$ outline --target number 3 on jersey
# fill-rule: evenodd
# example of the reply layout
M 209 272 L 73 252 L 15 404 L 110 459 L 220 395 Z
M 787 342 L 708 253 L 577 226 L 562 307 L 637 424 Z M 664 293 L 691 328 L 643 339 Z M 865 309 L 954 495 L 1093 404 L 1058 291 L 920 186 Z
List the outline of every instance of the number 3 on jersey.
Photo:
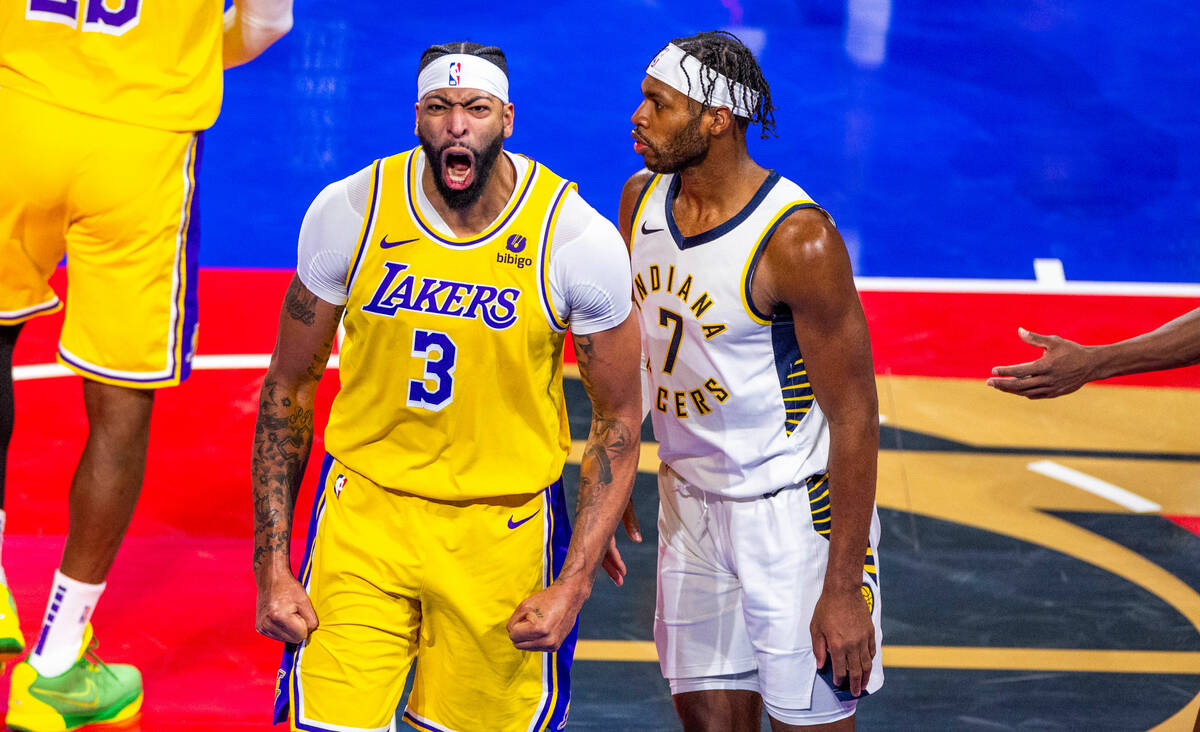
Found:
M 407 406 L 438 412 L 451 403 L 453 396 L 453 374 L 456 366 L 457 348 L 453 341 L 446 333 L 421 329 L 415 329 L 413 335 L 412 357 L 424 358 L 424 373 L 422 379 L 410 379 L 409 384 Z

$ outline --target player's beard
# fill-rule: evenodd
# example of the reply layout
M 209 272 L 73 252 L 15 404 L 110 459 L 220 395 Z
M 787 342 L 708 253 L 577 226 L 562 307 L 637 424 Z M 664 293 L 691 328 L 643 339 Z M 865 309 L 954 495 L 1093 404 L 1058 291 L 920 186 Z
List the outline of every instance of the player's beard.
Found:
M 439 148 L 434 148 L 433 144 L 418 132 L 418 136 L 426 158 L 426 163 L 430 165 L 437 190 L 449 207 L 458 210 L 465 209 L 477 202 L 491 177 L 497 160 L 503 148 L 503 133 L 498 133 L 481 150 L 462 143 L 449 143 Z M 473 159 L 474 175 L 470 185 L 462 189 L 451 188 L 446 182 L 443 161 L 443 152 L 450 147 L 462 147 L 471 151 Z
M 673 174 L 699 164 L 705 160 L 709 151 L 709 142 L 700 132 L 700 115 L 695 115 L 673 138 L 659 146 L 647 146 L 651 148 L 643 157 L 646 167 L 654 173 L 663 174 Z

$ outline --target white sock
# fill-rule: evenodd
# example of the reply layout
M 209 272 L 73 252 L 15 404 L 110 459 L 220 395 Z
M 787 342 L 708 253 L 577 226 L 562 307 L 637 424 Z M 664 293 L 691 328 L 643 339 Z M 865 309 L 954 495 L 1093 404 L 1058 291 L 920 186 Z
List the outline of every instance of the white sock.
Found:
M 50 596 L 38 641 L 27 662 L 42 676 L 57 676 L 67 671 L 77 660 L 81 651 L 84 630 L 107 583 L 88 584 L 70 578 L 56 570 Z

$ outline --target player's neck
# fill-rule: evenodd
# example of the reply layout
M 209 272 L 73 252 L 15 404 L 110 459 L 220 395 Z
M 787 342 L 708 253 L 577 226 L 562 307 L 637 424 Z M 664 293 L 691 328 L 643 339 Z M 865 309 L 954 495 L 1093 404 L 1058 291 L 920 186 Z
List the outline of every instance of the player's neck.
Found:
M 473 204 L 464 208 L 452 208 L 442 196 L 434 180 L 431 166 L 427 163 L 422 174 L 422 186 L 427 198 L 454 235 L 458 237 L 469 237 L 480 233 L 499 216 L 512 196 L 516 183 L 515 167 L 507 155 L 502 152 L 496 159 L 493 169 L 481 195 Z
M 744 149 L 723 150 L 714 145 L 703 162 L 679 172 L 680 188 L 674 203 L 674 216 L 682 234 L 688 236 L 699 234 L 723 223 L 738 213 L 753 197 L 767 177 L 767 171 L 756 163 Z

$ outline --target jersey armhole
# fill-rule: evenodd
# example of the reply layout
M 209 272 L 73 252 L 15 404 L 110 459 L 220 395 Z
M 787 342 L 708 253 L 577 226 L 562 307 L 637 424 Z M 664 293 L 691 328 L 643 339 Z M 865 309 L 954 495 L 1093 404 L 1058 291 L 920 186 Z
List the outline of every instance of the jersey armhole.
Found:
M 814 208 L 824 212 L 816 203 L 810 200 L 802 200 L 788 203 L 779 210 L 765 229 L 752 251 L 743 269 L 741 293 L 743 305 L 750 318 L 755 322 L 761 325 L 771 325 L 773 319 L 771 315 L 761 313 L 752 301 L 751 285 L 759 262 L 768 242 L 780 225 L 793 213 L 801 209 Z
M 640 218 L 645 205 L 653 190 L 662 177 L 660 174 L 655 174 L 646 182 L 638 196 L 631 216 L 630 225 L 630 252 L 632 249 L 636 234 L 636 226 L 637 222 Z
M 361 264 L 364 253 L 373 239 L 373 231 L 378 210 L 378 204 L 381 194 L 383 166 L 383 159 L 377 159 L 372 166 L 371 182 L 368 193 L 367 204 L 359 239 L 353 257 L 351 266 L 347 274 L 346 288 L 347 304 Z
M 539 268 L 538 279 L 539 299 L 548 322 L 555 331 L 563 332 L 568 328 L 568 323 L 559 318 L 553 300 L 549 283 L 551 245 L 559 214 L 562 209 L 567 193 L 577 188 L 575 183 L 563 180 L 559 185 L 547 214 L 539 244 L 538 263 Z

